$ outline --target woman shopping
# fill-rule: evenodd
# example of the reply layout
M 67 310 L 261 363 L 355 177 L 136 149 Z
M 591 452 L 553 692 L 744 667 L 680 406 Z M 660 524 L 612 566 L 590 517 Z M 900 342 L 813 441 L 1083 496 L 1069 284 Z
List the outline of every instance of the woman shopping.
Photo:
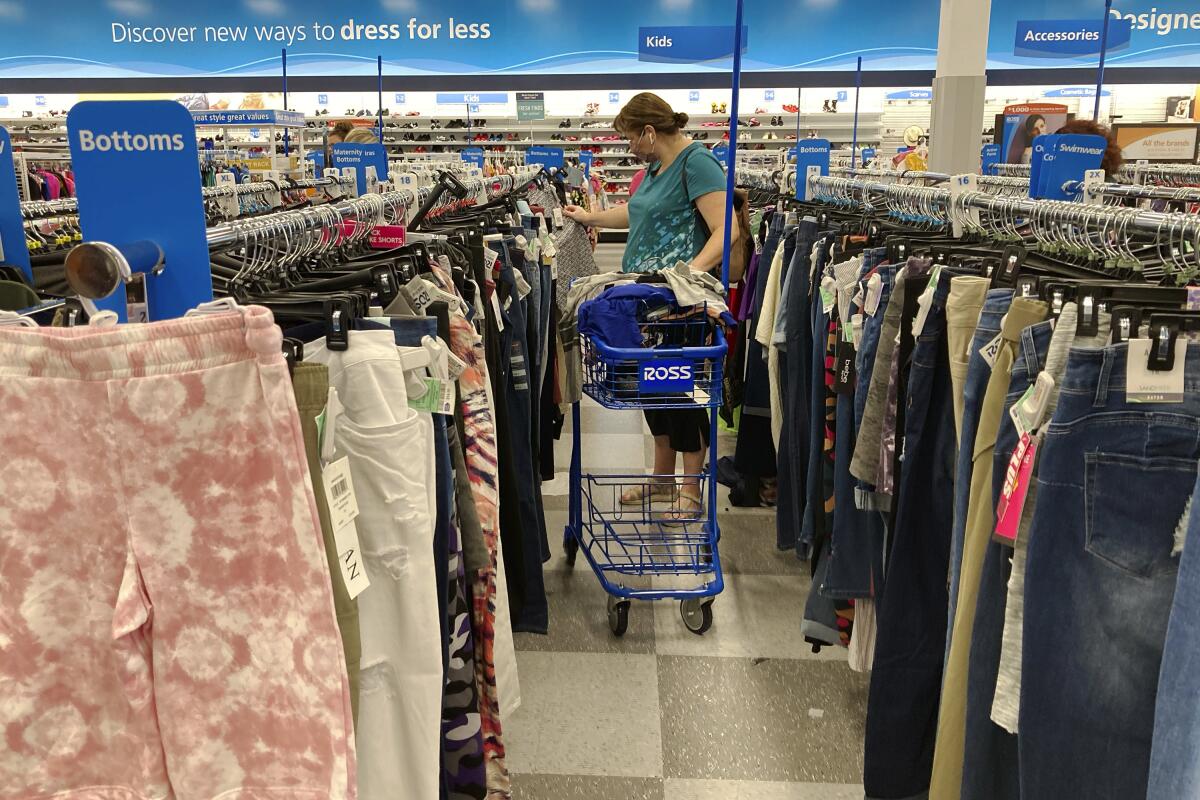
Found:
M 614 120 L 615 131 L 629 140 L 630 152 L 647 164 L 645 178 L 628 204 L 597 212 L 588 212 L 578 206 L 567 206 L 564 214 L 583 225 L 605 228 L 629 228 L 622 266 L 624 272 L 648 272 L 671 268 L 681 261 L 697 272 L 719 271 L 722 261 L 727 178 L 713 154 L 682 132 L 689 115 L 675 112 L 661 97 L 644 91 L 630 100 Z M 709 419 L 705 409 L 690 410 L 660 411 L 648 410 L 644 413 L 655 441 L 654 476 L 661 476 L 647 486 L 632 487 L 621 495 L 622 504 L 640 504 L 647 500 L 644 493 L 649 489 L 652 499 L 674 501 L 676 516 L 691 517 L 703 509 L 700 481 L 709 435 Z M 677 452 L 682 454 L 685 478 L 679 487 L 671 477 L 676 472 Z M 736 224 L 731 230 L 731 244 L 737 240 L 739 232 Z

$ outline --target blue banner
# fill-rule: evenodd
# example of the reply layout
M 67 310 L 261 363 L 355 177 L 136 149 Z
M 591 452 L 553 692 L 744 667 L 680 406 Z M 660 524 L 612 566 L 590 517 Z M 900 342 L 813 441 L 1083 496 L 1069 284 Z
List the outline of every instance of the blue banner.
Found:
M 1022 20 L 1017 22 L 1014 47 L 1014 55 L 1035 58 L 1066 58 L 1099 55 L 1104 21 L 1101 17 L 1092 19 L 1045 20 Z M 1124 19 L 1111 19 L 1109 23 L 1107 51 L 1111 53 L 1130 47 L 1131 23 Z
M 30 258 L 28 252 L 12 155 L 11 141 L 7 129 L 0 127 L 0 252 L 0 261 L 20 267 L 32 286 L 33 282 Z
M 564 165 L 564 149 L 560 148 L 540 146 L 530 146 L 526 152 L 526 164 L 539 164 L 548 169 L 553 167 L 562 168 Z
M 199 110 L 191 112 L 195 125 L 226 126 L 257 126 L 304 127 L 306 123 L 303 112 L 276 110 Z
M 891 100 L 932 100 L 933 94 L 932 89 L 909 89 L 905 90 L 892 92 L 886 95 L 886 99 Z
M 508 104 L 509 94 L 504 92 L 469 92 L 467 93 L 436 93 L 436 102 L 440 105 L 487 105 Z
M 366 167 L 375 166 L 377 180 L 388 181 L 388 164 L 386 146 L 381 144 L 338 143 L 331 146 L 332 158 L 332 166 L 340 170 L 353 169 L 356 175 L 358 192 L 361 196 L 367 192 Z
M 68 114 L 67 125 L 82 233 L 85 240 L 106 242 L 122 248 L 144 240 L 155 243 L 164 253 L 166 267 L 157 275 L 147 274 L 145 280 L 149 320 L 176 318 L 213 296 L 195 128 L 191 116 L 183 106 L 172 101 L 86 101 L 75 105 Z M 107 298 L 96 301 L 97 306 L 115 311 L 122 320 L 126 319 L 126 299 L 123 285 Z
M 1042 96 L 1049 98 L 1094 98 L 1096 95 L 1096 89 L 1093 85 L 1089 87 L 1066 87 L 1044 91 Z M 1102 92 L 1103 97 L 1111 96 L 1111 90 L 1104 89 Z
M 693 25 L 684 26 L 640 27 L 638 37 L 638 61 L 666 63 L 691 63 L 713 61 L 730 57 L 733 53 L 734 26 L 711 26 Z M 744 53 L 748 42 L 748 27 L 742 26 L 740 47 Z

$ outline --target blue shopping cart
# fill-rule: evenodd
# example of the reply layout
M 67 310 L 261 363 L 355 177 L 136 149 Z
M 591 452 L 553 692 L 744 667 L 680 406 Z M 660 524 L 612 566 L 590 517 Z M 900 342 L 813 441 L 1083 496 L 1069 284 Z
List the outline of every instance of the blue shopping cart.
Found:
M 580 403 L 573 406 L 573 445 L 570 472 L 569 516 L 564 538 L 567 563 L 572 567 L 582 551 L 608 595 L 608 621 L 616 637 L 626 633 L 631 600 L 678 600 L 685 627 L 699 636 L 712 627 L 712 599 L 724 589 L 718 549 L 719 531 L 716 515 L 717 416 L 723 385 L 723 363 L 727 347 L 720 323 L 712 324 L 704 312 L 682 319 L 662 319 L 641 324 L 644 348 L 612 348 L 600 339 L 580 334 L 584 393 L 605 408 L 625 410 L 707 410 L 710 426 L 708 467 L 700 474 L 647 475 L 642 473 L 584 473 L 582 469 Z M 694 513 L 655 508 L 655 491 L 693 481 L 699 483 L 702 509 Z M 631 489 L 640 490 L 640 500 L 622 503 L 622 496 Z

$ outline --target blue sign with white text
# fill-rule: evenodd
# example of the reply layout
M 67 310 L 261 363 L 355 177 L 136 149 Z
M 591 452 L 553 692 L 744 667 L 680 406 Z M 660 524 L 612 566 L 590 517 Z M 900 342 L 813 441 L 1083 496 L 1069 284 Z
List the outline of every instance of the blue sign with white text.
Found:
M 540 164 L 546 168 L 556 167 L 561 169 L 564 165 L 564 149 L 560 148 L 540 146 L 530 146 L 526 152 L 526 164 Z
M 406 93 L 394 93 L 394 103 L 397 105 L 402 105 L 406 104 Z
M 1099 168 L 1108 144 L 1104 137 L 1080 134 L 1041 135 L 1034 140 L 1029 196 L 1035 198 L 1061 200 L 1073 200 L 1077 193 L 1065 191 L 1064 187 L 1067 183 L 1083 181 L 1086 171 Z
M 796 198 L 802 200 L 809 200 L 807 176 L 809 167 L 818 167 L 822 176 L 827 176 L 829 172 L 830 158 L 830 142 L 826 139 L 808 139 L 798 142 L 796 149 Z
M 12 155 L 11 141 L 7 130 L 0 126 L 0 251 L 3 255 L 3 261 L 20 267 L 32 286 L 33 280 Z
M 1096 88 L 1093 86 L 1089 87 L 1066 87 L 1044 91 L 1042 96 L 1049 98 L 1095 98 L 1096 94 Z M 1111 96 L 1111 90 L 1103 89 L 1101 96 L 1106 97 Z
M 384 181 L 388 179 L 388 164 L 386 147 L 382 144 L 343 143 L 332 144 L 332 166 L 340 170 L 353 169 L 356 175 L 358 192 L 361 196 L 367 192 L 366 167 L 371 166 L 375 167 L 377 180 Z
M 1017 22 L 1014 47 L 1014 55 L 1036 58 L 1066 58 L 1099 55 L 1101 46 L 1103 18 L 1091 19 L 1059 20 L 1022 20 Z M 1107 52 L 1112 53 L 1129 47 L 1131 38 L 1131 22 L 1123 19 L 1109 19 Z
M 673 63 L 692 63 L 710 61 L 731 57 L 733 53 L 734 26 L 696 26 L 640 27 L 638 39 L 638 60 L 646 62 Z M 746 51 L 748 39 L 748 27 L 743 25 L 740 40 L 741 51 Z
M 483 167 L 485 159 L 483 148 L 473 147 L 463 148 L 460 154 L 462 161 L 469 163 L 481 168 Z
M 931 89 L 907 89 L 888 93 L 885 99 L 892 100 L 930 100 L 934 97 Z
M 610 92 L 608 96 L 608 102 L 613 104 L 620 103 L 620 97 L 619 92 Z
M 981 148 L 981 174 L 986 175 L 993 174 L 995 165 L 1001 162 L 1001 150 L 1000 145 L 994 143 L 985 145 Z
M 42 95 L 35 96 L 35 105 L 39 107 L 46 107 L 47 103 L 46 97 Z
M 876 156 L 876 149 L 869 147 L 867 148 L 863 148 L 860 153 L 862 166 L 869 166 L 874 160 Z
M 582 150 L 579 154 L 579 160 L 584 169 L 586 175 L 590 177 L 590 173 L 594 158 L 594 152 L 587 150 Z
M 694 363 L 687 359 L 658 359 L 651 361 L 643 362 L 640 366 L 638 389 L 641 395 L 657 395 L 667 393 L 691 393 L 695 386 Z
M 711 151 L 714 157 L 724 166 L 728 167 L 729 151 L 729 147 L 724 144 L 715 144 Z
M 317 101 L 318 105 L 323 106 L 328 105 L 328 94 L 317 94 Z
M 485 104 L 491 105 L 508 103 L 509 94 L 505 92 L 488 92 L 446 93 L 438 92 L 436 96 L 436 104 L 441 105 L 462 105 L 466 104 L 477 105 Z
M 697 90 L 690 90 L 689 93 L 689 102 L 699 102 L 700 98 L 700 92 Z
M 844 102 L 848 100 L 848 91 L 844 90 L 839 90 L 837 93 L 837 98 L 836 98 L 838 102 Z
M 775 92 L 772 88 L 764 91 L 764 102 L 773 102 L 775 99 Z
M 85 240 L 106 242 L 122 248 L 148 240 L 162 250 L 165 265 L 161 273 L 144 275 L 149 320 L 173 319 L 213 297 L 195 129 L 190 113 L 175 101 L 83 101 L 69 111 L 67 125 L 82 233 Z M 122 284 L 110 297 L 95 301 L 98 307 L 115 311 L 123 321 L 127 317 L 125 288 Z
M 190 112 L 196 126 L 255 126 L 304 127 L 306 123 L 303 113 L 291 111 L 275 110 L 198 110 Z

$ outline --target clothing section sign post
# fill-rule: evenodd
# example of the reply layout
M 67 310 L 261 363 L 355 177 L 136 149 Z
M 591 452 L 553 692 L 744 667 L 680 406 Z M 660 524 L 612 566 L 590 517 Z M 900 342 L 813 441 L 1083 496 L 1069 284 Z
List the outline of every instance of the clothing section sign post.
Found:
M 478 147 L 469 147 L 462 150 L 460 154 L 461 160 L 480 168 L 484 166 L 485 155 L 483 149 Z
M 799 142 L 796 147 L 796 196 L 798 200 L 806 201 L 811 199 L 809 191 L 808 177 L 810 168 L 814 168 L 818 174 L 826 177 L 829 173 L 831 143 L 826 139 L 807 139 Z
M 0 127 L 0 262 L 19 266 L 32 287 L 33 281 L 30 259 L 27 246 L 11 148 L 11 140 L 6 128 Z
M 355 172 L 359 197 L 368 193 L 368 187 L 366 167 L 371 166 L 375 167 L 376 176 L 382 177 L 388 175 L 387 148 L 381 144 L 343 143 L 334 144 L 331 148 L 332 154 L 332 166 L 344 172 L 347 168 Z
M 68 114 L 67 125 L 81 229 L 85 241 L 109 243 L 126 255 L 132 266 L 162 267 L 144 274 L 148 319 L 159 320 L 183 316 L 188 310 L 212 299 L 211 275 L 194 124 L 188 110 L 174 101 L 86 101 L 76 104 Z M 127 316 L 125 287 L 120 282 L 112 295 L 95 301 L 98 307 L 115 311 L 123 322 Z M 161 264 L 146 253 L 153 248 L 161 252 Z
M 556 168 L 561 169 L 564 165 L 565 152 L 563 148 L 548 147 L 542 146 L 530 146 L 526 152 L 526 163 L 541 164 L 545 169 Z
M 518 121 L 533 121 L 545 119 L 545 100 L 543 92 L 516 92 Z

